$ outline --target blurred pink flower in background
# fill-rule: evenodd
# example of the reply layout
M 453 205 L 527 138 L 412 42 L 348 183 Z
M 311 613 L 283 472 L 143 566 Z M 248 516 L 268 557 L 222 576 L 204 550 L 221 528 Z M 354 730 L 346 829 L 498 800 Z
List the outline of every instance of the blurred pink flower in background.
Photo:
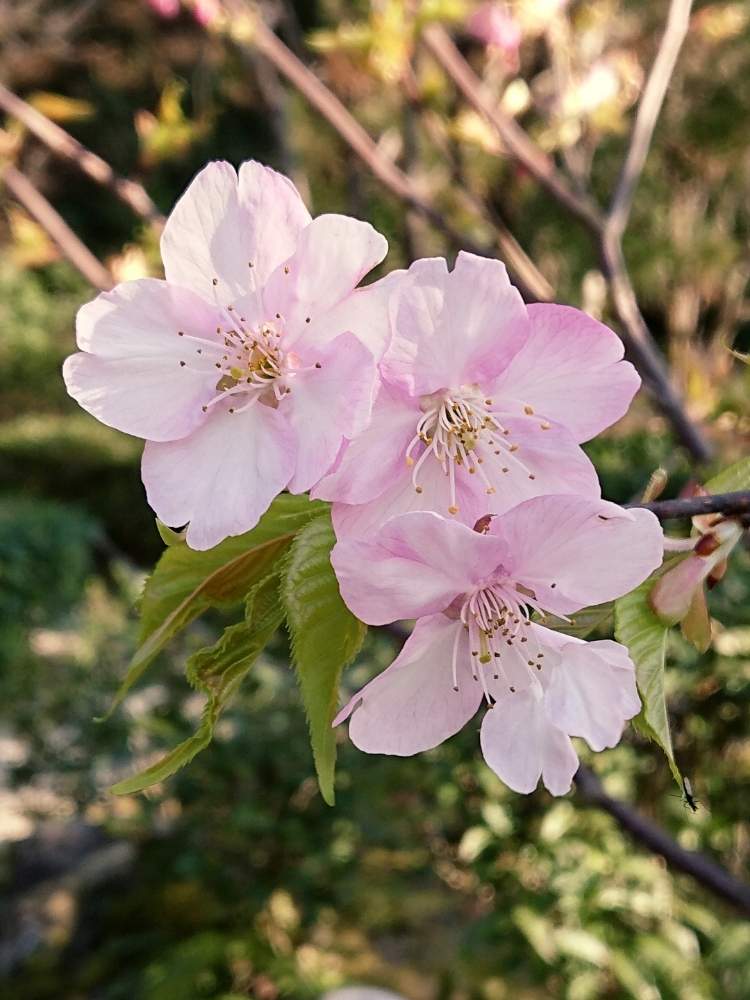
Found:
M 151 9 L 161 17 L 167 19 L 172 19 L 178 16 L 181 7 L 180 0 L 146 0 Z
M 486 2 L 476 9 L 469 19 L 467 26 L 469 32 L 488 47 L 501 53 L 509 67 L 515 71 L 518 67 L 518 53 L 522 39 L 522 30 L 507 4 L 499 2 Z
M 220 6 L 218 0 L 194 0 L 192 7 L 192 12 L 194 17 L 202 26 L 207 27 L 216 21 L 220 14 Z

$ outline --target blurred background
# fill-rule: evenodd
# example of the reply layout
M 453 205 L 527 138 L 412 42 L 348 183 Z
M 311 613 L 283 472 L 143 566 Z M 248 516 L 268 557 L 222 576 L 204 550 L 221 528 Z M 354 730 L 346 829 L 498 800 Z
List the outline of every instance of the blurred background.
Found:
M 162 547 L 139 480 L 140 442 L 100 426 L 66 397 L 60 363 L 74 348 L 74 314 L 94 292 L 10 187 L 11 168 L 26 177 L 117 280 L 159 273 L 158 229 L 10 116 L 0 115 L 0 301 L 0 884 L 3 890 L 0 995 L 15 1000 L 161 1000 L 314 998 L 348 983 L 380 984 L 415 1000 L 742 998 L 750 997 L 750 927 L 735 912 L 631 842 L 612 818 L 572 794 L 563 800 L 509 793 L 480 761 L 476 727 L 417 759 L 367 757 L 341 737 L 337 806 L 328 809 L 317 792 L 302 711 L 281 637 L 262 660 L 221 722 L 218 738 L 186 771 L 143 796 L 114 798 L 107 787 L 191 733 L 202 705 L 181 674 L 185 657 L 217 635 L 221 619 L 205 617 L 173 643 L 116 715 L 100 724 L 135 645 L 137 593 Z M 486 96 L 552 157 L 574 186 L 605 201 L 612 192 L 637 103 L 664 27 L 668 4 L 636 0 L 524 0 L 491 6 L 454 0 L 298 0 L 255 7 L 286 44 L 335 93 L 453 232 L 409 209 L 380 183 L 255 45 L 248 4 L 206 0 L 0 0 L 0 81 L 126 176 L 141 183 L 164 214 L 206 160 L 257 158 L 291 174 L 315 212 L 340 211 L 369 219 L 391 242 L 387 268 L 470 244 L 505 257 L 516 240 L 554 296 L 610 319 L 606 284 L 588 234 L 506 156 L 495 132 L 461 97 L 418 34 L 427 20 L 441 21 L 484 84 Z M 750 348 L 750 146 L 750 8 L 746 2 L 697 3 L 636 198 L 623 247 L 638 299 L 694 420 L 701 422 L 722 466 L 746 454 L 750 437 L 749 372 L 729 351 Z M 677 756 L 700 804 L 696 815 L 685 809 L 660 752 L 633 735 L 591 762 L 610 792 L 652 818 L 686 848 L 704 851 L 737 877 L 749 874 L 750 555 L 742 550 L 710 602 L 720 624 L 712 649 L 701 657 L 676 635 L 670 649 L 670 705 Z M 698 473 L 647 396 L 640 397 L 627 418 L 589 447 L 610 500 L 636 496 L 658 464 L 669 469 L 671 495 Z M 373 632 L 345 684 L 354 689 L 393 656 L 393 639 Z

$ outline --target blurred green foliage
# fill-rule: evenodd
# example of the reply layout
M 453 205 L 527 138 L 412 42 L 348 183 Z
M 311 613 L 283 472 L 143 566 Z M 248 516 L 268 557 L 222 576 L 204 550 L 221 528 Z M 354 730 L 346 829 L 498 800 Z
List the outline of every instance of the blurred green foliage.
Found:
M 360 755 L 339 732 L 336 809 L 325 806 L 317 793 L 302 706 L 281 638 L 257 665 L 217 727 L 215 743 L 186 771 L 146 796 L 115 799 L 106 790 L 194 732 L 202 702 L 184 683 L 184 661 L 218 636 L 223 618 L 202 618 L 160 656 L 145 684 L 103 725 L 93 720 L 107 709 L 137 643 L 134 609 L 146 568 L 163 549 L 138 478 L 140 443 L 97 424 L 67 399 L 58 369 L 74 345 L 74 312 L 91 292 L 41 235 L 3 201 L 0 248 L 0 879 L 11 901 L 0 994 L 16 1000 L 227 1000 L 319 997 L 325 989 L 349 982 L 386 983 L 412 1000 L 479 1000 L 634 997 L 638 1000 L 742 1000 L 750 995 L 750 930 L 733 913 L 632 845 L 607 815 L 539 792 L 524 798 L 504 790 L 479 759 L 476 726 L 417 760 Z M 355 164 L 328 127 L 189 15 L 163 21 L 141 0 L 91 5 L 73 28 L 38 13 L 38 4 L 20 0 L 0 41 L 4 81 L 29 98 L 39 91 L 79 100 L 64 125 L 124 173 L 141 179 L 165 212 L 205 159 L 258 157 L 292 173 L 317 211 L 346 211 L 371 220 L 391 241 L 390 267 L 408 262 L 410 255 L 451 252 L 439 234 L 414 220 Z M 625 248 L 645 310 L 696 413 L 708 421 L 723 465 L 747 452 L 750 369 L 732 366 L 726 343 L 750 347 L 743 279 L 749 231 L 746 125 L 750 103 L 750 23 L 740 2 L 699 4 L 636 202 Z M 719 626 L 713 649 L 701 657 L 676 634 L 670 647 L 669 696 L 676 755 L 701 804 L 695 816 L 682 806 L 660 752 L 633 735 L 593 762 L 609 790 L 662 823 L 685 847 L 710 853 L 738 877 L 749 877 L 750 555 L 741 550 L 710 602 Z M 316 69 L 471 239 L 490 239 L 492 230 L 462 197 L 467 185 L 504 218 L 564 299 L 598 308 L 594 257 L 585 237 L 510 163 L 493 155 L 428 58 L 416 59 L 420 120 L 390 77 L 404 47 L 398 31 L 353 52 L 330 46 L 316 56 Z M 29 142 L 19 162 L 91 248 L 118 269 L 127 266 L 125 247 L 154 269 L 155 239 L 115 200 Z M 624 146 L 626 104 L 576 122 L 579 158 L 564 145 L 571 126 L 545 98 L 545 39 L 534 34 L 523 45 L 520 74 L 533 98 L 520 120 L 572 170 L 584 168 L 602 198 L 611 191 Z M 659 418 L 642 399 L 621 425 L 588 446 L 608 497 L 625 501 L 638 493 L 657 464 L 668 468 L 674 491 L 694 474 Z M 661 5 L 597 0 L 570 6 L 572 64 L 624 52 L 646 66 L 664 18 Z M 131 848 L 129 865 L 88 883 L 76 867 L 41 884 L 23 871 L 24 836 L 79 823 Z M 321 0 L 282 5 L 297 12 L 282 28 L 292 43 L 311 31 L 384 16 L 393 4 Z M 372 634 L 344 683 L 350 692 L 393 656 L 389 638 Z M 510 80 L 489 71 L 487 83 L 500 101 Z M 462 36 L 466 54 L 481 72 L 486 54 Z M 399 137 L 406 127 L 416 129 L 418 163 Z M 77 4 L 51 4 L 67 15 Z

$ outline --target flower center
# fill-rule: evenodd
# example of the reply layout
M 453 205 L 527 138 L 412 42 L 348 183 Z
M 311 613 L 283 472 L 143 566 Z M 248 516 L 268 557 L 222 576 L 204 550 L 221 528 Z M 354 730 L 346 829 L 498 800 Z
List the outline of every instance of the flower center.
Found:
M 216 327 L 216 334 L 223 340 L 223 351 L 213 363 L 217 371 L 216 396 L 201 408 L 204 412 L 229 397 L 238 397 L 239 406 L 229 406 L 229 413 L 240 413 L 259 402 L 275 408 L 285 396 L 292 392 L 291 382 L 298 373 L 323 367 L 320 363 L 304 366 L 297 354 L 282 349 L 283 328 L 278 313 L 275 321 L 264 322 L 256 331 L 246 324 L 247 320 L 236 313 L 231 305 L 225 308 L 226 323 Z M 205 348 L 198 348 L 197 353 L 202 354 Z M 215 339 L 212 343 L 216 355 Z
M 542 670 L 544 656 L 534 632 L 530 630 L 532 611 L 542 611 L 532 592 L 525 588 L 521 589 L 510 581 L 485 583 L 463 598 L 458 615 L 468 635 L 472 675 L 475 681 L 480 681 L 488 704 L 493 704 L 486 677 L 491 668 L 493 680 L 502 679 L 511 692 L 515 692 L 519 674 L 535 686 L 539 686 L 538 672 Z M 458 650 L 461 630 L 457 630 L 452 659 L 453 682 L 454 690 L 458 691 Z
M 479 476 L 488 495 L 494 494 L 496 490 L 483 467 L 486 461 L 496 464 L 492 471 L 507 474 L 513 471 L 522 472 L 528 479 L 535 479 L 518 455 L 519 445 L 510 441 L 510 431 L 503 426 L 493 408 L 493 400 L 485 397 L 477 385 L 460 386 L 457 390 L 444 390 L 421 397 L 420 404 L 423 414 L 418 422 L 415 435 L 406 449 L 406 462 L 412 469 L 412 481 L 417 494 L 424 491 L 418 480 L 425 464 L 432 455 L 449 479 L 450 491 L 449 513 L 455 515 L 459 510 L 456 500 L 456 469 L 463 469 L 466 474 Z M 526 414 L 534 413 L 531 407 L 525 407 Z

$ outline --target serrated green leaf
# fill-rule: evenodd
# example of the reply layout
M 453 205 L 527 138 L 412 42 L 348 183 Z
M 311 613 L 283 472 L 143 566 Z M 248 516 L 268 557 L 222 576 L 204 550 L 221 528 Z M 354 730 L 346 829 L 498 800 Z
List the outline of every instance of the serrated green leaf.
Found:
M 186 765 L 211 742 L 218 719 L 260 653 L 282 622 L 284 615 L 279 589 L 279 574 L 274 574 L 253 588 L 248 598 L 246 619 L 241 623 L 228 627 L 213 646 L 201 649 L 191 656 L 187 665 L 187 675 L 191 685 L 208 696 L 198 730 L 152 766 L 114 786 L 111 790 L 116 794 L 132 794 L 164 780 Z
M 678 784 L 682 789 L 682 777 L 675 761 L 667 712 L 664 681 L 667 640 L 669 629 L 656 616 L 649 603 L 649 596 L 655 582 L 652 577 L 630 593 L 615 601 L 615 638 L 628 648 L 636 668 L 637 683 L 642 702 L 641 713 L 632 721 L 635 728 L 645 736 L 658 744 L 665 753 L 672 773 Z
M 603 604 L 585 608 L 572 614 L 569 622 L 547 613 L 543 619 L 535 614 L 534 620 L 554 630 L 573 637 L 584 639 L 597 630 L 607 625 L 612 619 L 614 612 L 614 602 L 610 601 Z
M 704 484 L 704 488 L 711 494 L 726 493 L 750 489 L 750 457 L 746 457 L 718 473 Z
M 313 517 L 328 510 L 327 504 L 304 497 L 283 494 L 276 499 L 254 529 L 242 535 L 229 538 L 208 551 L 195 551 L 183 543 L 173 545 L 164 552 L 151 577 L 147 580 L 140 603 L 141 621 L 141 641 L 107 716 L 111 715 L 163 647 L 183 628 L 210 607 L 227 606 L 242 600 L 254 584 L 265 577 L 287 549 L 296 531 Z
M 334 804 L 335 736 L 331 724 L 336 712 L 340 677 L 343 670 L 357 655 L 366 634 L 366 627 L 348 609 L 341 598 L 337 581 L 330 562 L 330 552 L 335 540 L 330 518 L 327 514 L 313 520 L 298 532 L 290 548 L 282 590 L 291 640 L 293 662 L 296 670 L 309 727 L 313 755 L 321 793 L 327 804 Z

